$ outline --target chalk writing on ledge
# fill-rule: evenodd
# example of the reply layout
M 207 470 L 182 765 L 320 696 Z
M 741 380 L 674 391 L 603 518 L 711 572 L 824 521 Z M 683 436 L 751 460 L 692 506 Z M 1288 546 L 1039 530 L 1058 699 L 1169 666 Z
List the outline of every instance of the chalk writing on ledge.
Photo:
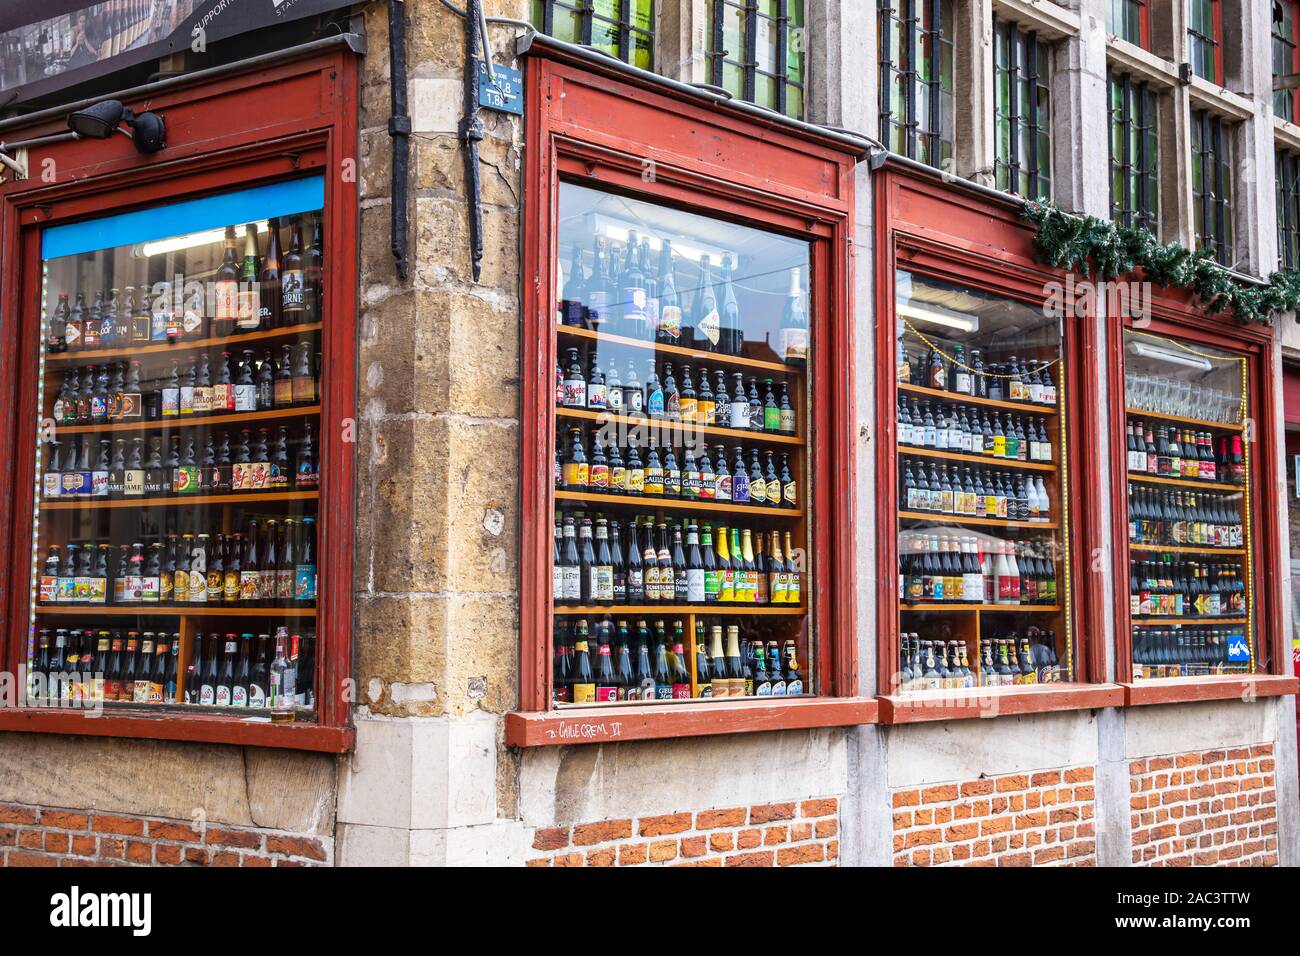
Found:
M 618 738 L 622 733 L 622 721 L 588 722 L 575 722 L 561 722 L 558 728 L 546 728 L 547 739 L 577 739 Z

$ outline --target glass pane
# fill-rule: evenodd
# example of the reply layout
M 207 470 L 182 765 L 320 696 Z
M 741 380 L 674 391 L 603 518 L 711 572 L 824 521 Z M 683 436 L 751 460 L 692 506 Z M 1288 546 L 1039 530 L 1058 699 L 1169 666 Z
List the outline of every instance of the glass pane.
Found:
M 1124 357 L 1127 416 L 1128 521 L 1134 678 L 1140 679 L 1254 672 L 1255 660 L 1251 556 L 1252 534 L 1243 507 L 1250 494 L 1247 446 L 1243 441 L 1249 398 L 1245 390 L 1245 358 L 1221 350 L 1126 329 Z
M 812 623 L 806 605 L 816 573 L 809 556 L 808 448 L 810 393 L 805 371 L 813 343 L 809 323 L 810 243 L 562 182 L 559 227 L 560 273 L 556 382 L 554 645 L 553 698 L 557 705 L 816 693 Z
M 770 73 L 777 73 L 779 61 L 778 53 L 779 29 L 778 25 L 774 20 L 761 16 L 756 18 L 756 38 L 755 61 L 758 69 Z
M 896 278 L 899 487 L 900 690 L 919 690 L 1072 681 L 1074 676 L 1069 567 L 1066 561 L 1070 530 L 1060 499 L 1065 450 L 1058 408 L 1062 380 L 1060 323 L 1039 308 L 901 271 Z
M 322 179 L 313 178 L 49 229 L 42 235 L 44 347 L 38 383 L 38 469 L 31 605 L 33 691 L 38 698 L 64 706 L 171 706 L 264 719 L 314 720 L 316 657 L 317 510 L 321 462 L 319 387 L 323 322 Z

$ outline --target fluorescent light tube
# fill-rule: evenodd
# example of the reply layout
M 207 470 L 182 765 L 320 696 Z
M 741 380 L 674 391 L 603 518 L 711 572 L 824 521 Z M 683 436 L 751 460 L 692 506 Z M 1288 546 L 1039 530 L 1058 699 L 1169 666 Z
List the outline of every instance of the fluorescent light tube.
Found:
M 897 310 L 898 316 L 927 323 L 956 329 L 968 333 L 976 331 L 980 324 L 977 316 L 932 306 L 921 306 L 909 303 L 898 305 Z
M 1134 353 L 1143 358 L 1154 359 L 1195 368 L 1204 371 L 1210 371 L 1213 367 L 1211 363 L 1203 357 L 1181 353 L 1143 342 L 1134 342 L 1132 345 Z
M 179 251 L 220 242 L 225 238 L 225 228 L 214 230 L 209 230 L 146 243 L 137 248 L 136 255 L 146 257 Z M 258 233 L 266 233 L 269 228 L 268 221 L 264 220 L 256 223 Z M 243 224 L 235 226 L 236 238 L 243 239 L 246 230 Z

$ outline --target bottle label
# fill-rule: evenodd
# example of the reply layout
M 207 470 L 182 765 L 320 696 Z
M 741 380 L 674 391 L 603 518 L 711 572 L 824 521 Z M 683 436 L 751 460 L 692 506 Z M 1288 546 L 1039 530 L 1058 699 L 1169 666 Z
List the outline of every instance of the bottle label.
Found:
M 68 347 L 72 348 L 76 343 L 80 342 L 82 336 L 81 329 L 81 324 L 78 322 L 68 322 L 65 327 L 65 340 Z
M 247 706 L 254 708 L 264 708 L 266 705 L 266 689 L 255 683 L 250 683 L 247 694 Z
M 715 347 L 718 343 L 720 338 L 720 317 L 717 310 L 713 309 L 698 322 L 697 331 Z
M 607 390 L 604 384 L 592 382 L 587 385 L 587 407 L 591 409 L 607 409 Z
M 781 333 L 781 352 L 786 362 L 806 360 L 808 349 L 808 335 L 806 330 L 801 328 L 782 328 Z
M 296 567 L 295 578 L 295 600 L 301 602 L 315 602 L 317 598 L 317 574 L 315 565 L 300 565 Z
M 216 320 L 228 320 L 233 321 L 239 318 L 239 305 L 238 282 L 226 280 L 215 282 L 214 313 Z M 155 324 L 159 316 L 155 313 Z
M 645 473 L 643 468 L 630 468 L 627 473 L 627 481 L 626 486 L 628 494 L 639 495 L 645 493 Z
M 242 570 L 240 576 L 240 600 L 246 602 L 254 602 L 258 600 L 260 595 L 260 577 L 257 571 Z
M 704 603 L 706 591 L 705 571 L 701 569 L 687 569 L 687 603 Z
M 179 415 L 179 386 L 166 386 L 161 389 L 161 403 L 162 415 L 165 417 L 174 417 Z
M 252 412 L 257 410 L 256 386 L 251 384 L 235 384 L 233 388 L 234 398 L 234 412 Z M 164 404 L 164 414 L 167 414 L 165 408 Z
M 630 322 L 644 322 L 646 318 L 647 294 L 645 288 L 635 287 L 630 287 L 623 290 L 623 311 L 624 319 Z
M 780 431 L 782 427 L 782 417 L 780 409 L 774 406 L 766 406 L 764 409 L 764 415 L 763 426 L 765 431 L 772 432 Z
M 183 465 L 174 469 L 174 473 L 172 490 L 174 494 L 196 494 L 199 490 L 199 468 L 195 465 Z
M 749 429 L 750 419 L 749 408 L 747 402 L 735 402 L 730 405 L 729 424 L 730 428 L 745 429 Z
M 282 273 L 281 282 L 282 310 L 287 313 L 295 313 L 303 311 L 305 306 L 304 273 L 300 270 L 287 270 Z
M 666 338 L 674 342 L 680 339 L 682 328 L 682 320 L 681 309 L 676 306 L 664 306 L 661 311 L 659 321 L 659 331 Z
M 216 706 L 230 706 L 231 700 L 231 687 L 224 685 L 219 685 L 216 689 L 216 697 L 215 702 Z
M 241 685 L 236 685 L 231 692 L 231 706 L 244 707 L 248 706 L 248 689 Z
M 575 488 L 585 488 L 588 484 L 589 468 L 586 462 L 580 463 L 566 462 L 563 468 L 563 480 L 566 487 Z
M 589 487 L 603 492 L 608 491 L 610 483 L 610 471 L 607 465 L 591 465 L 589 469 Z
M 750 486 L 748 476 L 738 473 L 732 477 L 730 492 L 730 500 L 739 503 L 747 503 L 750 499 Z

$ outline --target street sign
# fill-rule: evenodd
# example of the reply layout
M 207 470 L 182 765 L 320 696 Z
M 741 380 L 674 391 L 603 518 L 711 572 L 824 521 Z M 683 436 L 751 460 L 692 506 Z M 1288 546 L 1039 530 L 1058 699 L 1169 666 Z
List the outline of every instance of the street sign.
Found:
M 493 64 L 494 77 L 489 79 L 485 62 L 479 61 L 479 102 L 482 107 L 516 115 L 523 115 L 523 75 L 521 71 L 505 66 Z

